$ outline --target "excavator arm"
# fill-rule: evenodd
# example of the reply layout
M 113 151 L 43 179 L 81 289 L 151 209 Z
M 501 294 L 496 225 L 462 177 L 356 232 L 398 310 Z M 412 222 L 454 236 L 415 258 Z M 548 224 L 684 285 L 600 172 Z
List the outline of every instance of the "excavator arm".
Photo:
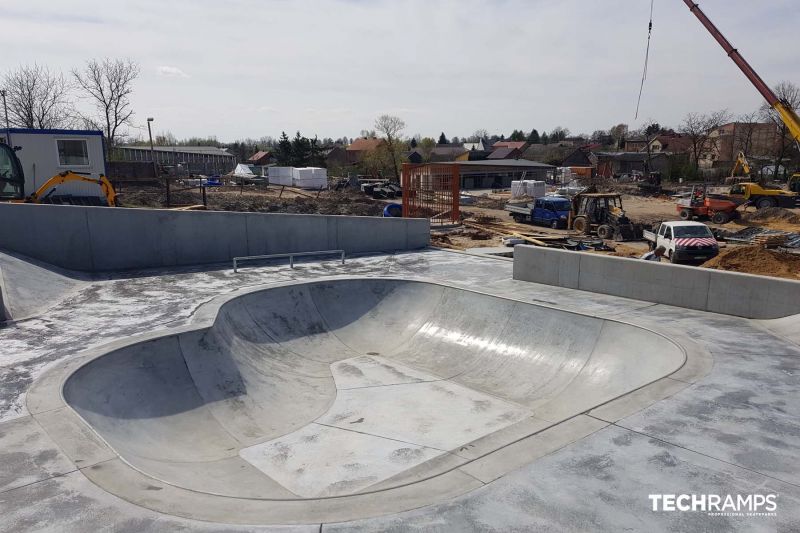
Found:
M 751 170 L 749 163 L 744 153 L 740 151 L 737 156 L 731 175 L 732 178 L 736 176 L 736 173 L 739 167 L 741 166 L 745 176 L 749 177 Z
M 786 102 L 782 102 L 772 90 L 755 71 L 710 20 L 693 0 L 684 0 L 684 2 L 714 38 L 722 47 L 731 59 L 739 68 L 781 118 L 793 139 L 800 145 L 800 119 L 795 111 Z
M 33 193 L 24 199 L 24 203 L 40 203 L 46 196 L 50 194 L 60 185 L 64 183 L 78 181 L 96 184 L 100 186 L 109 207 L 113 207 L 117 205 L 115 190 L 108 179 L 103 175 L 98 179 L 88 177 L 68 171 L 54 176 L 47 181 Z

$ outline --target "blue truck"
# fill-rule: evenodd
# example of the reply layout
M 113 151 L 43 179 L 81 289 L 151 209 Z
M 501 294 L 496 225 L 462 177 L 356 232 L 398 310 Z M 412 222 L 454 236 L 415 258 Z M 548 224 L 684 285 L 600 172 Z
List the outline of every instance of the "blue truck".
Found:
M 509 212 L 516 222 L 528 222 L 539 225 L 547 226 L 556 229 L 566 229 L 571 209 L 571 204 L 569 199 L 559 196 L 547 196 L 536 198 L 533 202 L 521 203 L 507 203 L 504 209 Z

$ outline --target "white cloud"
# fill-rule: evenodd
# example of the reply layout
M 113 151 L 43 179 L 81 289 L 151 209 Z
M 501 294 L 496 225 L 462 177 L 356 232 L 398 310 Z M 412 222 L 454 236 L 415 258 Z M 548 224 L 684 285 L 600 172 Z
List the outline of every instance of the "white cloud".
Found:
M 156 69 L 160 75 L 168 77 L 174 77 L 187 78 L 189 77 L 184 71 L 177 67 L 171 66 L 160 66 Z

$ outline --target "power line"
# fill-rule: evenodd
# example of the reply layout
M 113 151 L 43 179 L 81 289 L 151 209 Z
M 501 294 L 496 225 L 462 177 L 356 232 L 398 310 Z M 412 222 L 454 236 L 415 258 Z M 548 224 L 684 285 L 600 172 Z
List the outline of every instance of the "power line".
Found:
M 650 18 L 649 23 L 645 58 L 639 94 L 636 108 L 635 119 L 638 119 L 638 115 L 643 91 L 643 87 L 647 76 L 649 57 L 649 52 L 652 32 L 653 24 L 653 16 L 654 0 L 651 0 L 650 13 Z

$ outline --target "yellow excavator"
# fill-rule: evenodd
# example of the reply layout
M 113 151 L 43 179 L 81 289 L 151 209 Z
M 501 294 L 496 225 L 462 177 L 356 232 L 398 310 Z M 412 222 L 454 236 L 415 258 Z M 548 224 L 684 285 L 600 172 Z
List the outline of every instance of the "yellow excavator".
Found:
M 82 182 L 95 184 L 100 187 L 107 206 L 112 207 L 117 206 L 117 195 L 110 181 L 103 174 L 98 179 L 89 177 L 69 171 L 57 174 L 48 180 L 34 192 L 26 196 L 25 191 L 25 180 L 21 164 L 12 147 L 0 142 L 0 201 L 7 201 L 15 203 L 57 203 L 49 201 L 60 185 L 71 182 Z M 71 203 L 68 198 L 59 197 L 59 203 Z
M 726 178 L 725 182 L 731 184 L 750 180 L 751 168 L 749 162 L 745 155 L 741 150 L 737 155 L 730 177 Z M 741 176 L 737 176 L 737 171 L 741 168 L 744 174 Z

